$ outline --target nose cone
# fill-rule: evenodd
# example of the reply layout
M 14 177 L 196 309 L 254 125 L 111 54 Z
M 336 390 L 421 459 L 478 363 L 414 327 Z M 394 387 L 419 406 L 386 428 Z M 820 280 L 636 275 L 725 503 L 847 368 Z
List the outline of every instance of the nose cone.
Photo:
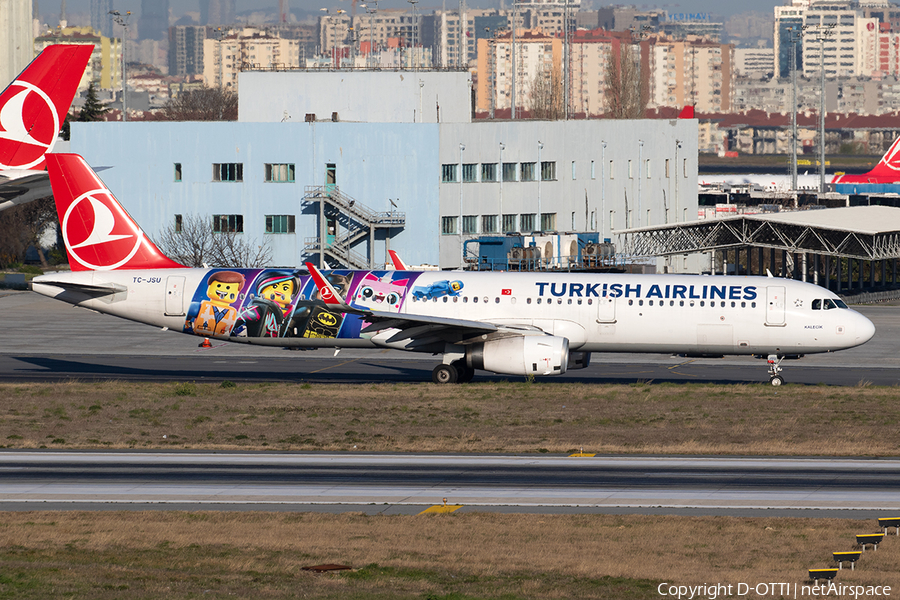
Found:
M 875 326 L 870 320 L 861 314 L 856 313 L 855 318 L 851 326 L 852 330 L 849 332 L 855 341 L 855 345 L 860 345 L 869 341 L 875 335 Z

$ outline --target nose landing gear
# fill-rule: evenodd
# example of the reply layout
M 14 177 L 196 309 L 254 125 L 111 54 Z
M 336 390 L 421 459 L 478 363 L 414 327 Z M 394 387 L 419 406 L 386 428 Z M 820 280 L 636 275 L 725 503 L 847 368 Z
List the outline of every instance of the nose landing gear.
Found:
M 781 386 L 785 382 L 783 377 L 779 374 L 783 370 L 780 364 L 786 358 L 782 355 L 768 355 L 767 360 L 769 367 L 768 371 L 771 385 L 776 386 Z

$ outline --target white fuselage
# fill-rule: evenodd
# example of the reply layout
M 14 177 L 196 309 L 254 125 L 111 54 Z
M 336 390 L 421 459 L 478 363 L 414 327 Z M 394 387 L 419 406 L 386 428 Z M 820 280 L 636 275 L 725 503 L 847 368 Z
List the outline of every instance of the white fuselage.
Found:
M 846 308 L 823 309 L 825 299 L 837 300 L 836 294 L 815 285 L 787 279 L 759 277 L 569 273 L 443 272 L 411 273 L 398 312 L 489 323 L 496 326 L 528 326 L 569 340 L 569 349 L 585 352 L 628 352 L 715 355 L 733 354 L 790 355 L 828 352 L 854 347 L 871 339 L 875 326 L 861 314 Z M 32 289 L 39 293 L 100 312 L 182 332 L 191 300 L 197 290 L 206 290 L 209 269 L 177 269 L 173 270 L 103 271 L 50 274 L 33 279 Z M 237 342 L 277 346 L 328 347 L 404 347 L 405 341 L 388 344 L 389 331 L 378 334 L 331 338 L 301 337 L 244 337 L 201 334 Z M 411 292 L 451 279 L 462 284 L 457 293 L 419 299 Z M 115 286 L 118 292 L 93 298 L 77 286 Z M 250 278 L 258 275 L 260 270 L 236 270 Z M 383 313 L 384 306 L 356 304 Z

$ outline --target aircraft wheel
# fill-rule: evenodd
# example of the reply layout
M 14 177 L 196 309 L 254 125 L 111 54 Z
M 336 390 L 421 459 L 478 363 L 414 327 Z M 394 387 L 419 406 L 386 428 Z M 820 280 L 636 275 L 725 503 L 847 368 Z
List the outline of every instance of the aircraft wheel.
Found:
M 432 377 L 433 382 L 437 384 L 447 384 L 456 383 L 458 380 L 458 371 L 453 365 L 441 364 L 433 368 Z
M 778 375 L 774 375 L 776 376 L 771 377 L 770 382 L 772 386 L 780 386 L 784 384 L 784 380 L 782 376 Z

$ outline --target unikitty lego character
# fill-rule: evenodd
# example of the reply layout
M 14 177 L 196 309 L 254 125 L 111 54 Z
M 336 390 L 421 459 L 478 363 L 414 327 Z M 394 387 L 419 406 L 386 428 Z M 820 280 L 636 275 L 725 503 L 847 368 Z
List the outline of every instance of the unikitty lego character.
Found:
M 382 312 L 399 312 L 401 306 L 408 290 L 407 286 L 409 279 L 392 280 L 393 272 L 388 272 L 380 277 L 374 272 L 368 272 L 358 284 L 352 305 Z

